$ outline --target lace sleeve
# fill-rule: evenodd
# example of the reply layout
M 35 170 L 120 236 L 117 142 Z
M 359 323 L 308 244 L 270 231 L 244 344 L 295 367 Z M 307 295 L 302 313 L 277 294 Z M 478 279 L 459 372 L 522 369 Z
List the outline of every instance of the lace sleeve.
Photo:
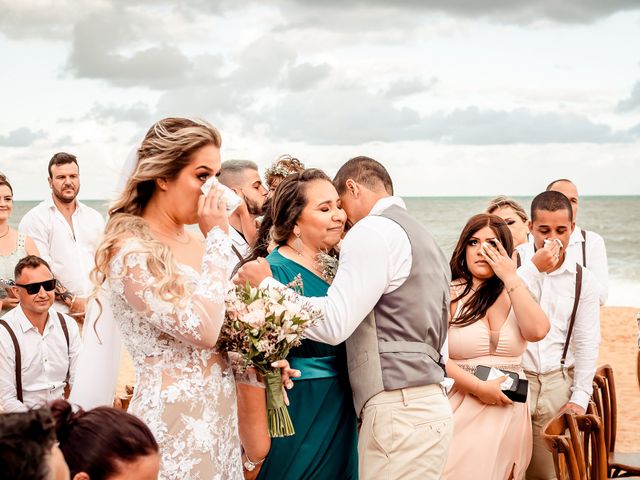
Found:
M 129 248 L 122 248 L 112 264 L 112 271 L 116 280 L 112 280 L 111 284 L 113 289 L 123 296 L 132 309 L 139 314 L 143 315 L 147 321 L 165 333 L 188 343 L 206 348 L 215 346 L 224 317 L 225 309 L 224 300 L 226 289 L 226 270 L 231 248 L 230 238 L 220 229 L 216 227 L 208 233 L 205 242 L 205 253 L 202 261 L 201 272 L 196 279 L 196 289 L 180 302 L 170 302 L 158 297 L 153 288 L 158 281 L 148 269 L 149 254 L 132 251 L 128 253 Z

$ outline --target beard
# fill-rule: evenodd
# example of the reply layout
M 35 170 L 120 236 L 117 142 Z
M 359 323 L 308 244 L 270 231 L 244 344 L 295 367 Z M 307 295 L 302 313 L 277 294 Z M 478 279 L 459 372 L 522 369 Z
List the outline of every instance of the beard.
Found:
M 74 191 L 73 195 L 72 196 L 64 195 L 62 192 L 55 189 L 52 189 L 53 194 L 60 202 L 65 203 L 70 203 L 74 202 L 78 194 L 79 190 L 72 187 Z
M 255 216 L 259 216 L 263 214 L 264 212 L 264 203 L 260 204 L 256 201 L 251 200 L 245 196 L 244 198 L 247 205 L 247 209 L 250 215 Z

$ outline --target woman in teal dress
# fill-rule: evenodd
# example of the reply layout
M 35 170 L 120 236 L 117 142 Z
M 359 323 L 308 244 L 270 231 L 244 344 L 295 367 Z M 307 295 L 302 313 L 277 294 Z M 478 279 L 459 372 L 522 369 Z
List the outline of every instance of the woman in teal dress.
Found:
M 294 388 L 288 391 L 290 404 L 288 409 L 296 432 L 294 436 L 272 439 L 270 451 L 261 467 L 258 480 L 357 479 L 357 423 L 347 371 L 344 345 L 333 346 L 309 340 L 303 340 L 301 345 L 292 350 L 287 358 L 292 367 L 301 371 L 301 377 L 295 379 Z M 325 296 L 329 287 L 328 279 L 323 278 L 323 267 L 318 261 L 318 254 L 332 250 L 340 241 L 347 215 L 340 208 L 338 194 L 328 177 L 320 170 L 310 169 L 287 177 L 278 187 L 273 198 L 273 240 L 278 246 L 267 258 L 275 279 L 285 284 L 300 276 L 304 296 Z

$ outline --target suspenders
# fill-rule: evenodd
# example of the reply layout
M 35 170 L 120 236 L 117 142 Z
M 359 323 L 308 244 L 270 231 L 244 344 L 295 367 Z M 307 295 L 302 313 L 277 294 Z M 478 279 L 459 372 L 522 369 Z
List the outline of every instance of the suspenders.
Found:
M 14 347 L 15 355 L 15 372 L 17 399 L 21 402 L 23 402 L 22 374 L 21 369 L 21 354 L 20 347 L 14 332 L 6 321 L 0 318 L 0 323 L 8 332 L 11 338 Z M 68 328 L 62 314 L 57 311 L 57 316 L 64 334 L 67 346 L 67 351 L 69 354 L 69 346 L 70 344 Z M 68 369 L 65 381 L 67 385 L 70 377 L 70 371 Z
M 586 235 L 587 231 L 583 229 L 581 229 L 582 236 L 584 241 L 582 243 L 582 260 L 583 258 L 582 266 L 586 268 L 587 267 L 586 258 Z
M 581 292 L 583 271 L 583 267 L 579 264 L 575 264 L 577 269 L 576 273 L 575 294 L 574 303 L 570 319 L 567 334 L 560 363 L 563 373 L 567 354 L 574 325 Z

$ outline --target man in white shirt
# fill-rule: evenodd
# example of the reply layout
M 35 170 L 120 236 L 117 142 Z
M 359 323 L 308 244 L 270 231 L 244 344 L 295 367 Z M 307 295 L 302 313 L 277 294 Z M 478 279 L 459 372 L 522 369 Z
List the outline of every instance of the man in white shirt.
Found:
M 12 287 L 14 295 L 19 299 L 19 305 L 5 315 L 0 322 L 0 409 L 6 412 L 24 411 L 63 397 L 66 385 L 71 386 L 75 378 L 76 362 L 80 347 L 80 338 L 77 324 L 73 319 L 56 311 L 52 306 L 54 302 L 55 279 L 47 263 L 39 257 L 31 255 L 20 260 L 15 267 L 15 278 L 16 286 Z
M 349 374 L 356 412 L 362 421 L 358 444 L 360 479 L 379 478 L 399 479 L 404 478 L 440 479 L 444 468 L 453 431 L 452 410 L 442 386 L 444 371 L 439 365 L 446 363 L 446 337 L 448 324 L 450 271 L 447 260 L 428 232 L 410 217 L 402 200 L 394 196 L 391 178 L 381 163 L 367 157 L 355 157 L 341 167 L 334 180 L 342 205 L 352 225 L 341 245 L 339 268 L 326 297 L 304 298 L 322 311 L 324 318 L 316 325 L 305 332 L 306 338 L 333 345 L 346 341 Z M 281 285 L 272 278 L 267 262 L 260 259 L 241 267 L 236 281 L 242 284 Z
M 608 293 L 608 267 L 606 247 L 603 238 L 595 232 L 582 229 L 577 224 L 570 238 L 567 252 L 573 256 L 579 264 L 587 268 L 593 273 L 598 285 L 599 297 L 600 305 L 604 305 L 607 299 Z M 571 204 L 573 213 L 573 219 L 576 223 L 579 203 L 579 198 L 576 185 L 568 179 L 560 179 L 552 182 L 546 188 L 547 191 L 556 191 L 565 195 L 569 200 Z
M 231 189 L 244 200 L 236 210 L 229 216 L 229 223 L 231 227 L 229 232 L 232 242 L 233 255 L 230 256 L 228 270 L 230 276 L 237 266 L 247 255 L 255 242 L 257 232 L 256 219 L 262 214 L 267 192 L 263 185 L 258 171 L 258 167 L 254 162 L 247 160 L 227 160 L 222 163 L 218 178 L 221 183 Z
M 545 424 L 560 411 L 565 410 L 584 415 L 592 392 L 592 383 L 597 363 L 600 340 L 599 304 L 598 286 L 594 276 L 587 268 L 583 268 L 567 250 L 574 225 L 571 204 L 565 195 L 554 191 L 545 191 L 533 199 L 531 206 L 530 230 L 534 241 L 516 247 L 523 261 L 518 273 L 533 294 L 538 298 L 541 307 L 550 320 L 551 329 L 545 338 L 535 343 L 529 343 L 523 358 L 523 367 L 529 382 L 529 402 L 533 431 L 533 454 L 527 473 L 527 479 L 554 479 L 555 473 L 551 453 L 547 451 L 539 434 Z
M 85 312 L 87 299 L 93 287 L 89 275 L 94 266 L 94 255 L 104 232 L 105 222 L 100 213 L 77 200 L 80 187 L 79 167 L 75 156 L 62 152 L 54 154 L 49 163 L 48 168 L 51 197 L 41 203 L 25 214 L 20 223 L 19 229 L 34 240 L 42 258 L 50 264 L 53 273 L 61 285 L 58 289 L 58 308 L 70 314 L 81 321 Z

